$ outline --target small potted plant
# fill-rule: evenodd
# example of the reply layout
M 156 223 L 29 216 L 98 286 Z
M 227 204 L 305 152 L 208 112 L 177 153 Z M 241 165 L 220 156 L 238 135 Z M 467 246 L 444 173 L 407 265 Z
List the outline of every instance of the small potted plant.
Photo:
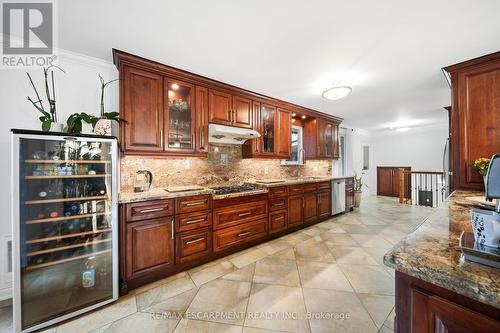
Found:
M 91 122 L 93 128 L 93 132 L 98 135 L 111 135 L 113 131 L 112 130 L 112 125 L 113 121 L 119 122 L 120 120 L 118 112 L 105 112 L 104 101 L 104 94 L 106 86 L 111 83 L 118 81 L 120 79 L 116 79 L 105 82 L 102 76 L 99 73 L 99 77 L 101 84 L 101 90 L 100 113 L 100 117 L 92 117 Z
M 483 176 L 483 180 L 486 187 L 486 177 L 490 161 L 490 160 L 491 159 L 482 157 L 477 159 L 473 162 L 473 168 L 477 170 L 480 175 Z
M 355 174 L 354 181 L 354 205 L 355 207 L 359 207 L 360 205 L 362 194 L 363 185 L 364 186 L 368 188 L 368 187 L 363 181 L 362 177 L 357 178 L 357 174 Z
M 30 101 L 35 108 L 42 114 L 39 118 L 41 122 L 41 127 L 43 131 L 62 132 L 64 125 L 58 122 L 56 107 L 55 90 L 54 73 L 53 69 L 58 69 L 64 73 L 66 73 L 60 67 L 53 65 L 43 69 L 44 77 L 45 89 L 48 105 L 48 109 L 45 108 L 39 94 L 29 73 L 27 75 L 34 90 L 36 97 L 36 102 L 28 96 L 28 101 Z M 49 86 L 49 72 L 51 77 L 51 83 Z

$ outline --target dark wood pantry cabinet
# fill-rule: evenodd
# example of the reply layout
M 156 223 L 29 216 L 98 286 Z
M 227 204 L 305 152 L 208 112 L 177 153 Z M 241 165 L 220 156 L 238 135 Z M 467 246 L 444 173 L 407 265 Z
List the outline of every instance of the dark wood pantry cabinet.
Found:
M 500 152 L 500 52 L 487 55 L 443 68 L 451 74 L 451 108 L 450 113 L 451 153 L 452 183 L 455 189 L 469 189 L 484 190 L 484 183 L 482 177 L 472 166 L 475 159 L 483 157 L 489 158 L 494 154 Z
M 377 166 L 377 195 L 399 197 L 400 184 L 400 180 L 399 169 L 411 170 L 411 167 L 404 167 L 382 166 Z M 410 187 L 411 185 L 409 182 L 406 186 Z
M 113 50 L 114 62 L 120 73 L 120 113 L 123 120 L 120 127 L 120 135 L 121 149 L 124 154 L 152 156 L 206 156 L 208 152 L 209 123 L 253 129 L 261 134 L 260 138 L 247 141 L 243 147 L 243 158 L 259 157 L 285 159 L 290 157 L 291 125 L 291 113 L 307 114 L 310 119 L 321 118 L 325 124 L 318 133 L 315 128 L 311 140 L 321 142 L 311 153 L 314 158 L 336 158 L 338 150 L 338 125 L 343 119 L 300 106 L 276 99 L 152 61 L 117 50 Z

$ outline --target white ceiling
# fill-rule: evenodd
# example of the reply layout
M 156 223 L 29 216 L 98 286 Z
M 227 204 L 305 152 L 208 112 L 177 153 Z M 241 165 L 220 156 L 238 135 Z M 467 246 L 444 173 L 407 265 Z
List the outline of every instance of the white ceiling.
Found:
M 439 68 L 447 65 L 500 50 L 500 0 L 422 0 L 418 1 L 386 0 L 341 1 L 337 0 L 201 0 L 197 1 L 79 0 L 59 0 L 59 47 L 68 50 L 111 61 L 111 48 L 116 48 L 170 65 L 268 95 L 343 117 L 349 125 L 371 131 L 382 131 L 397 122 L 396 126 L 426 126 L 447 122 L 446 114 L 442 107 L 450 104 L 449 89 Z M 344 99 L 335 101 L 324 100 L 320 95 L 334 80 L 353 86 L 353 93 Z

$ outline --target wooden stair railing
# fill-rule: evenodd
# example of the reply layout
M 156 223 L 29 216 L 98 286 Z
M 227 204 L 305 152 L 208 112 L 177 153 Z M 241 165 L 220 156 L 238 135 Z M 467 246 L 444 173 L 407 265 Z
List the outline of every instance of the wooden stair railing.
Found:
M 413 171 L 400 168 L 399 171 L 399 203 L 432 207 L 436 207 L 447 198 L 449 189 L 448 184 L 443 173 L 438 171 Z

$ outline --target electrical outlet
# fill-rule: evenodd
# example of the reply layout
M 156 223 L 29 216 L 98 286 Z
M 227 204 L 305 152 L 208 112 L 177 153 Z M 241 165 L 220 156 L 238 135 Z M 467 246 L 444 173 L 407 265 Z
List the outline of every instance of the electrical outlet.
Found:
M 223 153 L 221 154 L 220 155 L 220 163 L 223 164 L 228 164 L 228 154 L 224 153 Z
M 318 167 L 316 166 L 314 166 L 313 169 L 314 172 L 317 172 L 318 171 Z
M 185 169 L 190 169 L 191 167 L 191 161 L 190 159 L 186 159 L 184 162 L 184 165 Z
M 264 168 L 264 173 L 265 175 L 269 174 L 269 168 L 267 167 Z

